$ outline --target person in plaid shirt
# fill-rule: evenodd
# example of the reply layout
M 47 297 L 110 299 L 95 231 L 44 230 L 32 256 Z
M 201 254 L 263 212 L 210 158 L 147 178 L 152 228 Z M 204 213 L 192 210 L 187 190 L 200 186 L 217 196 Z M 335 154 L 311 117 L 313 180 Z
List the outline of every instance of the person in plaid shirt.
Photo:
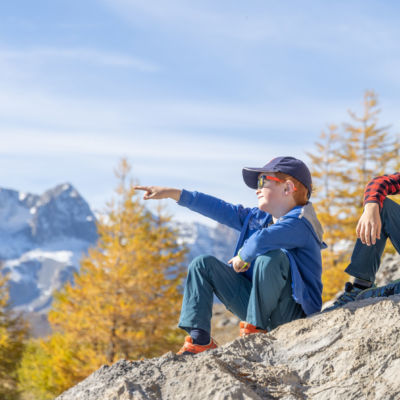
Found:
M 332 306 L 323 311 L 329 311 L 352 301 L 363 291 L 373 286 L 375 280 L 375 276 L 380 266 L 381 258 L 388 237 L 399 254 L 400 252 L 400 205 L 387 198 L 388 195 L 400 194 L 400 173 L 398 172 L 393 174 L 380 176 L 372 179 L 366 186 L 364 194 L 364 210 L 358 222 L 356 230 L 357 236 L 357 240 L 352 254 L 351 261 L 345 271 L 355 278 L 353 283 L 347 282 L 345 286 L 345 291 L 335 302 Z

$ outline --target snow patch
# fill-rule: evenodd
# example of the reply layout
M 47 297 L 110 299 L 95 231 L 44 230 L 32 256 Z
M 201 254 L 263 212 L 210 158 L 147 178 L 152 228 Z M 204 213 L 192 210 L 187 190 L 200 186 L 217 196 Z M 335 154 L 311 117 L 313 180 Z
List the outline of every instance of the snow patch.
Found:
M 36 249 L 29 252 L 24 255 L 25 256 L 29 257 L 29 259 L 33 259 L 37 260 L 42 261 L 45 259 L 52 259 L 55 261 L 62 263 L 67 263 L 71 262 L 73 255 L 74 254 L 70 251 L 58 251 L 54 252 L 44 251 L 40 249 Z
M 10 280 L 14 281 L 15 282 L 20 282 L 24 280 L 24 276 L 19 272 L 15 269 L 11 269 Z
M 21 201 L 21 202 L 25 200 L 27 196 L 27 194 L 25 193 L 21 193 L 23 192 L 19 193 L 19 201 Z
M 8 260 L 4 264 L 6 267 L 13 268 L 20 265 L 21 263 L 31 261 L 33 260 L 42 262 L 47 259 L 50 259 L 60 263 L 68 264 L 75 260 L 75 256 L 73 252 L 64 250 L 60 251 L 44 251 L 41 249 L 34 249 L 23 254 L 20 258 Z
M 36 207 L 32 207 L 30 210 L 30 212 L 32 215 L 36 214 L 37 210 Z

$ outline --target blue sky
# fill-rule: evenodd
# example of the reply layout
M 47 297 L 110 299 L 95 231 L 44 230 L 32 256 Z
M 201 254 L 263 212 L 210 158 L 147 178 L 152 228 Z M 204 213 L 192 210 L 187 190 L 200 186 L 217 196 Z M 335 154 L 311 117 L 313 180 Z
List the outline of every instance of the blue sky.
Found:
M 392 125 L 391 132 L 399 132 L 400 86 L 400 3 L 393 1 L 254 1 L 246 2 L 220 1 L 68 0 L 14 0 L 0 3 L 0 186 L 39 194 L 59 183 L 68 182 L 73 184 L 94 209 L 101 210 L 113 194 L 116 183 L 112 172 L 121 157 L 127 157 L 132 165 L 134 177 L 142 183 L 180 187 L 207 192 L 235 203 L 256 205 L 256 195 L 242 183 L 241 172 L 242 166 L 261 166 L 277 155 L 294 155 L 307 161 L 306 151 L 312 151 L 321 131 L 329 124 L 347 121 L 347 109 L 360 111 L 363 93 L 367 88 L 377 91 L 382 109 L 381 123 Z M 169 210 L 180 218 L 204 220 L 169 202 Z

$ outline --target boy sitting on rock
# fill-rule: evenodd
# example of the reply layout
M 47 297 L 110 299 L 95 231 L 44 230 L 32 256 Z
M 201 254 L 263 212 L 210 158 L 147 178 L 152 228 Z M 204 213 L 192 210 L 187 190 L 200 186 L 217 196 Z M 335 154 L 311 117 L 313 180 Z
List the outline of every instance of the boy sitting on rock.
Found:
M 193 354 L 217 347 L 216 343 L 210 336 L 213 299 L 214 293 L 228 309 L 242 320 L 240 324 L 240 335 L 269 331 L 282 324 L 305 316 L 320 311 L 322 303 L 321 296 L 322 289 L 321 276 L 322 271 L 320 250 L 325 247 L 322 238 L 323 231 L 309 200 L 312 190 L 312 179 L 308 168 L 302 161 L 291 157 L 277 157 L 261 168 L 243 168 L 243 177 L 246 185 L 255 190 L 258 200 L 258 208 L 245 208 L 241 205 L 234 205 L 202 193 L 154 186 L 136 186 L 136 190 L 145 190 L 144 200 L 174 198 L 179 204 L 241 232 L 233 258 L 226 263 L 210 255 L 199 256 L 190 263 L 184 291 L 179 327 L 190 333 L 178 354 Z

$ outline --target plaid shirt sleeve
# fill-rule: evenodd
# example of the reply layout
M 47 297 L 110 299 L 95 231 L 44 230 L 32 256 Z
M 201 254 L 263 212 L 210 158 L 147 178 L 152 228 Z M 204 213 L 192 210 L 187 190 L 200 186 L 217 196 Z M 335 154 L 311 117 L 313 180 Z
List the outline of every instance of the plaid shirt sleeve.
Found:
M 379 204 L 381 209 L 385 199 L 387 195 L 391 195 L 400 193 L 400 173 L 399 172 L 389 175 L 385 175 L 374 178 L 368 182 L 364 192 L 364 204 L 373 202 Z

